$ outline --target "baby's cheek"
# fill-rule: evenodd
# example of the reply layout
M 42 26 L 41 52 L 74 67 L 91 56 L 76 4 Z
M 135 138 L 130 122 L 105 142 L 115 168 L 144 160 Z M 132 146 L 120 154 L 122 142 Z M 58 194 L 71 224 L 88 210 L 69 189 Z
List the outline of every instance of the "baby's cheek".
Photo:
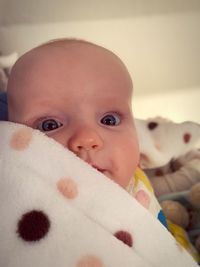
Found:
M 116 169 L 119 169 L 116 173 L 117 179 L 117 183 L 124 188 L 125 188 L 129 185 L 130 180 L 133 176 L 137 166 L 138 166 L 139 160 L 139 148 L 138 143 L 134 139 L 130 139 L 126 138 L 121 144 L 115 154 L 115 157 L 117 165 L 118 165 Z
M 67 141 L 67 134 L 66 136 L 63 132 L 63 130 L 57 130 L 59 131 L 54 131 L 47 133 L 47 136 L 53 139 L 57 142 L 66 147 Z
M 125 156 L 126 160 L 126 165 L 127 171 L 126 169 L 127 175 L 127 177 L 131 178 L 133 176 L 136 169 L 139 163 L 139 145 L 137 141 L 138 140 L 133 140 L 135 141 L 129 142 L 129 145 L 127 145 L 126 154 Z
M 126 149 L 126 153 L 127 159 L 128 160 L 130 161 L 130 165 L 132 165 L 136 167 L 137 167 L 137 166 L 139 162 L 139 144 L 138 139 L 136 133 L 133 133 L 133 134 L 129 136 L 125 139 L 126 141 L 126 146 L 125 144 Z

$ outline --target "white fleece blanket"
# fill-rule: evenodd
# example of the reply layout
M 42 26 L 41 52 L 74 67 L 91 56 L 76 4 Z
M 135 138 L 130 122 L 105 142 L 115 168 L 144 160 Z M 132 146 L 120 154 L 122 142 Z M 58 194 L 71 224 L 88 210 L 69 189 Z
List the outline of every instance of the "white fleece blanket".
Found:
M 197 266 L 189 254 L 177 245 L 175 240 L 160 222 L 151 215 L 148 211 L 123 189 L 102 174 L 91 167 L 61 145 L 38 131 L 22 125 L 6 122 L 0 122 L 0 250 L 0 267 L 134 267 L 190 267 Z

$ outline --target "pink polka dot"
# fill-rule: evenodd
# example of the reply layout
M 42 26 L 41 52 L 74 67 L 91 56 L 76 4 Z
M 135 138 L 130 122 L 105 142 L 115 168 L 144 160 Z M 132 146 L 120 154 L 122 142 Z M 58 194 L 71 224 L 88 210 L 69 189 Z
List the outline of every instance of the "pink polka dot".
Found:
M 11 139 L 10 144 L 11 148 L 18 151 L 25 150 L 29 145 L 31 141 L 32 137 L 32 129 L 28 128 L 22 128 L 14 133 Z
M 139 190 L 136 194 L 135 196 L 136 200 L 146 208 L 148 209 L 150 204 L 150 198 L 148 194 L 143 190 Z
M 189 143 L 189 142 L 191 138 L 191 134 L 190 133 L 186 133 L 183 135 L 183 139 L 185 143 Z
M 60 179 L 57 183 L 57 187 L 60 192 L 67 198 L 71 199 L 75 198 L 78 194 L 78 190 L 77 185 L 72 179 L 68 178 L 64 178 Z
M 76 267 L 102 267 L 104 266 L 102 262 L 98 257 L 91 255 L 87 255 L 83 257 L 82 257 L 77 264 Z
M 155 146 L 157 150 L 161 150 L 161 145 L 158 143 L 156 143 Z

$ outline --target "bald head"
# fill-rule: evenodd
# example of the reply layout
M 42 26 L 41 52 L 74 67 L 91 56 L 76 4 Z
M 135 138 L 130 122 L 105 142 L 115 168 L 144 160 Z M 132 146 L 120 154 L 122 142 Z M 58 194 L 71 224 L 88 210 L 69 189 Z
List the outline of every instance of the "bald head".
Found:
M 117 92 L 120 88 L 131 95 L 132 91 L 132 81 L 126 68 L 122 61 L 112 52 L 100 46 L 85 41 L 72 39 L 62 39 L 49 42 L 41 45 L 24 54 L 16 63 L 13 67 L 8 83 L 7 91 L 8 93 L 8 101 L 9 119 L 13 121 L 18 119 L 14 117 L 21 111 L 22 103 L 26 104 L 25 99 L 38 97 L 42 91 L 48 95 L 54 97 L 60 90 L 67 89 L 69 86 L 81 90 L 87 90 L 88 82 L 98 90 L 101 90 L 101 84 L 109 78 L 117 81 L 115 86 Z

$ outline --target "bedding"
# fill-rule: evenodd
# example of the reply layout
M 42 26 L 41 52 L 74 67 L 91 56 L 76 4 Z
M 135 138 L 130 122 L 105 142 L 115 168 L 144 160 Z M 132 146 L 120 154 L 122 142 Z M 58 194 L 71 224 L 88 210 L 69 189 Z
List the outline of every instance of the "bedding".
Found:
M 57 142 L 38 131 L 23 125 L 9 122 L 0 122 L 0 212 L 1 216 L 0 225 L 0 266 L 5 267 L 103 267 L 120 267 L 124 266 L 151 267 L 192 267 L 197 265 L 189 254 L 180 246 L 162 224 L 132 196 L 112 181 L 73 154 Z
M 7 97 L 5 92 L 1 92 L 0 90 L 0 120 L 5 120 L 9 119 L 6 117 L 8 117 L 7 110 Z

